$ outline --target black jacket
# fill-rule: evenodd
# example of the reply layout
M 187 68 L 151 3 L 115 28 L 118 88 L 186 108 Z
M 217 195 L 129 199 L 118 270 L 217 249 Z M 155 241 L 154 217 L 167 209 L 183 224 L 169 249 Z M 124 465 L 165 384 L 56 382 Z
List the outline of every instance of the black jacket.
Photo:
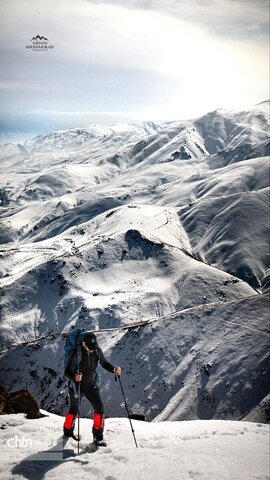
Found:
M 100 363 L 103 368 L 112 373 L 114 372 L 114 367 L 105 357 L 100 347 L 98 347 L 98 350 L 93 352 L 87 352 L 82 346 L 82 356 L 81 361 L 77 370 L 82 374 L 82 378 L 81 382 L 80 389 L 82 393 L 86 392 L 88 389 L 95 385 L 97 386 L 97 371 L 98 363 Z M 74 363 L 77 352 L 74 348 L 71 354 L 68 361 L 64 374 L 67 378 L 76 384 L 79 382 L 75 382 L 75 374 L 77 373 L 74 369 Z

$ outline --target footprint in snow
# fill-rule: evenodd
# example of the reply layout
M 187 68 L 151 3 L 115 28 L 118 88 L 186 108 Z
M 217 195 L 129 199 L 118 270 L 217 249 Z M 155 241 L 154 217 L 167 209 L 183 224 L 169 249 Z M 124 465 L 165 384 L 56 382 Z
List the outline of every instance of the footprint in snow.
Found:
M 99 477 L 100 476 L 102 472 L 98 469 L 92 466 L 87 462 L 87 464 L 85 465 L 83 465 L 83 470 L 88 473 L 93 473 L 91 474 L 95 475 L 98 479 Z
M 128 461 L 127 457 L 120 455 L 114 455 L 114 456 L 113 458 L 118 461 L 120 461 L 126 463 Z
M 97 449 L 96 445 L 92 444 L 87 444 L 89 445 L 82 446 L 81 449 L 80 453 L 83 454 L 89 453 L 93 453 L 97 451 Z
M 141 448 L 158 449 L 162 449 L 166 448 L 166 445 L 159 442 L 152 443 L 147 440 L 143 441 L 144 440 L 140 441 L 140 446 Z
M 202 475 L 201 472 L 197 471 L 188 471 L 189 477 L 189 478 L 194 479 L 198 478 L 197 477 Z

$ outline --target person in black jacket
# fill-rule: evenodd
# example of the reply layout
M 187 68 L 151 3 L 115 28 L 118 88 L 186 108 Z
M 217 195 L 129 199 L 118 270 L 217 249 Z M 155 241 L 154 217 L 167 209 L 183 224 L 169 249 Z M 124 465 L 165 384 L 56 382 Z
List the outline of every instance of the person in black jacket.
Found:
M 68 361 L 65 371 L 65 375 L 69 380 L 69 393 L 70 403 L 69 410 L 65 418 L 64 427 L 64 435 L 75 438 L 74 431 L 75 420 L 78 413 L 78 387 L 80 382 L 80 393 L 81 399 L 84 395 L 92 405 L 94 410 L 92 431 L 95 443 L 103 442 L 103 436 L 105 417 L 104 407 L 97 381 L 97 372 L 98 362 L 106 370 L 117 375 L 121 375 L 121 368 L 118 366 L 113 366 L 105 357 L 100 347 L 98 346 L 96 337 L 94 333 L 88 331 L 85 335 L 81 344 L 81 350 L 82 354 L 78 369 L 79 373 L 75 373 L 76 367 L 76 361 L 77 351 L 73 350 Z

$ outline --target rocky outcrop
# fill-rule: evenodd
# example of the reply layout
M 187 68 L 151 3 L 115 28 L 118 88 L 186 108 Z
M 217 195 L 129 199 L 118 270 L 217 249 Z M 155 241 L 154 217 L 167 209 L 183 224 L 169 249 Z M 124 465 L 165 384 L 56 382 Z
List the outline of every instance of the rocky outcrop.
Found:
M 253 422 L 258 423 L 270 423 L 270 394 L 268 394 L 262 401 L 245 416 L 242 420 L 245 421 Z
M 39 418 L 44 416 L 39 410 L 38 404 L 30 392 L 25 389 L 13 392 L 8 391 L 3 385 L 0 385 L 0 415 L 6 414 L 17 413 L 27 413 L 26 418 L 30 419 Z

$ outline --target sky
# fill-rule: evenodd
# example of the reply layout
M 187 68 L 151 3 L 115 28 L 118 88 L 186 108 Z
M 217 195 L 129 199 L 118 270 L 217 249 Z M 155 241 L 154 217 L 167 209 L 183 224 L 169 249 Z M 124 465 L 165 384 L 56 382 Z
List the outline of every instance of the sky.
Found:
M 92 123 L 115 123 L 121 121 L 144 120 L 167 120 L 192 118 L 218 108 L 235 109 L 248 108 L 269 98 L 269 8 L 268 1 L 262 0 L 114 0 L 108 2 L 98 0 L 0 0 L 0 60 L 1 64 L 0 81 L 0 132 L 46 132 L 55 129 L 81 126 Z M 34 51 L 26 47 L 36 35 L 45 36 L 53 47 L 48 51 Z

